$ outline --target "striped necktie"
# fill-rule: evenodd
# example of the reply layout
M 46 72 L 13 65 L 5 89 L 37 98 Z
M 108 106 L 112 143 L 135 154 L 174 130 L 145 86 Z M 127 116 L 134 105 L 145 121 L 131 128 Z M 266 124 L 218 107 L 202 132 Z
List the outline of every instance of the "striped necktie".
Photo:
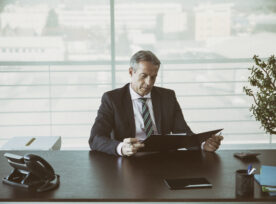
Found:
M 153 127 L 151 118 L 150 114 L 149 109 L 146 103 L 147 99 L 148 98 L 139 98 L 139 99 L 142 103 L 142 115 L 144 123 L 144 130 L 146 134 L 146 137 L 149 137 L 153 132 Z

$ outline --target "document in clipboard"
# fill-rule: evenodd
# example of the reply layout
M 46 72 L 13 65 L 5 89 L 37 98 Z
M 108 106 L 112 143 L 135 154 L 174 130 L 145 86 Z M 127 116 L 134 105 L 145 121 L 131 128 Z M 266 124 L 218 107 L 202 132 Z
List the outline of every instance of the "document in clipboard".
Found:
M 182 134 L 164 134 L 152 135 L 147 138 L 141 142 L 146 146 L 138 150 L 141 152 L 154 152 L 159 151 L 176 150 L 182 148 L 189 148 L 194 146 L 199 145 L 213 135 L 218 133 L 224 129 L 215 129 L 217 130 L 213 130 L 190 135 Z

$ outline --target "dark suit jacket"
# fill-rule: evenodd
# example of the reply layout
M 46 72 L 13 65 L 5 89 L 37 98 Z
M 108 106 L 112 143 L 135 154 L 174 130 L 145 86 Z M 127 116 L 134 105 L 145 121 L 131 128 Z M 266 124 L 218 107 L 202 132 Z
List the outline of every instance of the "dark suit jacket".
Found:
M 102 97 L 101 104 L 94 124 L 92 128 L 89 143 L 91 149 L 117 155 L 116 146 L 126 138 L 135 137 L 135 125 L 133 109 L 129 88 L 129 84 L 128 84 L 121 88 L 106 92 Z M 180 133 L 192 134 L 192 132 L 185 121 L 180 107 L 177 101 L 174 91 L 172 90 L 159 87 L 153 87 L 151 91 L 151 96 L 156 126 L 159 134 Z

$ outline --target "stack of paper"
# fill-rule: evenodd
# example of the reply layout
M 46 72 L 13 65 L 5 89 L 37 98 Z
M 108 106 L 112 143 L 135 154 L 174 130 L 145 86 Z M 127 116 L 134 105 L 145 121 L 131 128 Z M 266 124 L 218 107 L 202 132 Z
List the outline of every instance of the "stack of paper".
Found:
M 254 177 L 257 182 L 262 186 L 262 191 L 264 192 L 268 192 L 270 196 L 276 196 L 276 166 L 268 166 L 262 165 L 260 170 L 260 174 L 255 174 Z

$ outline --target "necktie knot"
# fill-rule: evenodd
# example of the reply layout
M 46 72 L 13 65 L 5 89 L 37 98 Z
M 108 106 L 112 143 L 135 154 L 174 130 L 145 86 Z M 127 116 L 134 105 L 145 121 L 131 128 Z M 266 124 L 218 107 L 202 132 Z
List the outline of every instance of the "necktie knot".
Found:
M 139 98 L 140 101 L 144 104 L 146 104 L 147 98 Z

